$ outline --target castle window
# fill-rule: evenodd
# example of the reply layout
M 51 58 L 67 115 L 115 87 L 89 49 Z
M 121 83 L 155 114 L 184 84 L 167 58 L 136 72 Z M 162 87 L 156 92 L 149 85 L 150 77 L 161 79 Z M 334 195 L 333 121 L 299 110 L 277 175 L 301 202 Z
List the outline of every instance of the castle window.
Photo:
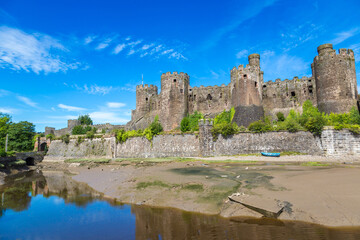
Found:
M 148 102 L 148 98 L 146 98 L 146 102 Z
M 292 97 L 295 97 L 296 95 L 294 91 L 292 91 L 291 94 Z
M 174 79 L 173 81 L 175 84 L 176 80 L 176 79 Z
M 208 100 L 212 100 L 212 96 L 209 94 L 208 94 L 206 99 Z
M 245 74 L 243 76 L 245 80 L 247 77 L 247 75 Z
M 255 82 L 255 87 L 257 87 L 257 82 Z
M 312 86 L 308 86 L 309 93 L 313 93 L 313 87 Z
M 222 93 L 220 93 L 220 98 L 222 98 Z
M 189 89 L 190 93 L 192 90 L 193 89 Z
M 196 100 L 196 95 L 194 95 L 194 100 Z
M 273 94 L 273 98 L 276 98 L 276 96 L 277 95 Z
M 263 88 L 266 88 L 266 85 L 263 85 Z
M 183 93 L 183 89 L 180 89 L 180 93 Z
M 309 79 L 308 82 L 311 82 L 311 79 Z

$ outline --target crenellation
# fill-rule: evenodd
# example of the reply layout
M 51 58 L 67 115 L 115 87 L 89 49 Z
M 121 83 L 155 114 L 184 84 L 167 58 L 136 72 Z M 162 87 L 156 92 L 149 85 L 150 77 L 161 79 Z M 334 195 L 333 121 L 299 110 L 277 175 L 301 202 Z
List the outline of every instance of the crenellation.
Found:
M 255 108 L 258 117 L 261 112 L 266 114 L 275 115 L 279 110 L 286 114 L 292 109 L 300 110 L 304 101 L 310 100 L 323 112 L 341 112 L 348 111 L 352 106 L 356 106 L 358 99 L 355 69 L 354 54 L 351 49 L 340 49 L 337 55 L 331 44 L 324 44 L 317 47 L 318 53 L 311 65 L 312 76 L 295 77 L 283 80 L 279 78 L 264 82 L 260 64 L 260 55 L 255 53 L 248 56 L 248 64 L 235 66 L 230 71 L 230 83 L 211 86 L 198 86 L 190 87 L 190 78 L 188 74 L 183 72 L 166 72 L 161 75 L 161 93 L 157 94 L 157 86 L 137 85 L 137 108 L 132 113 L 132 121 L 127 125 L 135 129 L 150 123 L 155 116 L 159 115 L 165 130 L 169 130 L 178 127 L 182 118 L 188 114 L 198 111 L 208 116 L 214 116 L 224 110 L 228 110 L 233 107 L 251 112 Z

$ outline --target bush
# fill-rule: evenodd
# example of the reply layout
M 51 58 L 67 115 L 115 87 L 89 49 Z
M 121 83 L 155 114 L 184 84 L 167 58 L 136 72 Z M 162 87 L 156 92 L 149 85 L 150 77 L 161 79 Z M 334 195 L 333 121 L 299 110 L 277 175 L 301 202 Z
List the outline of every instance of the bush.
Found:
M 7 155 L 4 149 L 0 149 L 0 157 L 6 157 Z
M 253 132 L 258 133 L 266 132 L 271 131 L 273 130 L 273 126 L 272 128 L 271 123 L 266 122 L 268 121 L 259 120 L 254 122 L 249 125 L 248 129 Z
M 60 138 L 62 141 L 63 142 L 67 144 L 70 142 L 70 135 L 68 134 L 64 135 L 63 134 Z
M 278 112 L 276 113 L 277 119 L 280 123 L 281 122 L 285 121 L 285 117 L 283 113 L 282 112 Z
M 150 129 L 154 136 L 155 135 L 156 135 L 163 131 L 163 128 L 159 121 L 159 117 L 157 114 L 154 120 L 150 125 L 148 128 Z
M 87 132 L 86 133 L 86 138 L 91 139 L 93 139 L 95 135 L 93 131 L 89 131 Z
M 211 130 L 213 137 L 214 140 L 216 141 L 218 137 L 219 134 L 223 135 L 225 137 L 232 135 L 233 135 L 239 132 L 239 128 L 236 123 L 221 123 L 223 124 L 218 124 L 214 126 Z
M 55 140 L 55 135 L 53 134 L 48 134 L 47 136 L 46 134 L 46 139 L 50 139 L 52 141 L 54 138 Z
M 181 122 L 180 127 L 181 132 L 187 132 L 191 130 L 189 118 L 188 117 L 184 117 Z
M 202 114 L 199 112 L 195 111 L 194 113 L 188 116 L 190 126 L 190 130 L 193 131 L 198 131 L 199 129 L 199 120 L 204 118 L 203 114 Z
M 214 125 L 225 123 L 231 123 L 235 114 L 235 110 L 233 106 L 230 110 L 231 111 L 225 111 L 225 110 L 221 113 L 217 115 L 214 119 Z
M 301 125 L 307 129 L 309 131 L 317 135 L 321 135 L 322 130 L 326 123 L 326 120 L 316 107 L 313 106 L 311 101 L 310 100 L 306 100 L 303 105 L 303 112 L 300 117 L 299 121 Z
M 302 129 L 301 126 L 295 119 L 291 118 L 285 121 L 285 129 L 290 132 L 296 132 Z
M 80 136 L 79 135 L 76 142 L 76 146 L 79 146 L 83 141 L 84 143 L 84 137 Z

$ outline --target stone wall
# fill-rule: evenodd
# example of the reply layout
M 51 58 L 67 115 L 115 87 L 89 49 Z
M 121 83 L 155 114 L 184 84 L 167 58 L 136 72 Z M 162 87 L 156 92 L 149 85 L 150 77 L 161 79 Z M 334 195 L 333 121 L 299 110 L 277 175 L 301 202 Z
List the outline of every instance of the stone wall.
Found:
M 128 139 L 125 143 L 117 144 L 116 149 L 116 158 L 139 158 L 172 157 L 194 157 L 199 156 L 200 152 L 199 141 L 198 137 L 194 134 L 185 134 L 183 135 L 161 135 L 155 136 L 151 142 L 144 137 L 137 137 Z
M 330 156 L 351 155 L 360 156 L 360 135 L 351 133 L 350 131 L 346 130 L 337 131 L 332 129 L 327 129 L 322 132 L 321 138 L 321 142 L 323 154 Z
M 199 135 L 192 134 L 166 135 L 159 135 L 154 137 L 151 142 L 144 137 L 136 137 L 128 139 L 125 143 L 116 143 L 115 137 L 100 139 L 86 140 L 78 145 L 76 140 L 70 140 L 70 144 L 66 144 L 59 140 L 52 141 L 46 159 L 52 159 L 81 158 L 148 158 L 171 157 L 188 157 L 211 156 L 232 155 L 264 152 L 287 152 L 291 151 L 314 155 L 338 156 L 339 155 L 360 156 L 360 135 L 356 135 L 347 130 L 343 130 L 339 131 L 331 129 L 325 129 L 320 137 L 316 137 L 309 132 L 300 131 L 295 133 L 283 132 L 251 133 L 241 133 L 225 138 L 220 134 L 215 142 L 211 133 L 212 123 L 207 121 L 200 124 L 200 131 Z
M 87 139 L 83 142 L 79 144 L 76 139 L 71 139 L 68 144 L 64 143 L 60 140 L 56 140 L 52 141 L 49 149 L 46 156 L 47 159 L 52 158 L 60 159 L 77 158 L 98 158 L 102 157 L 107 158 L 113 158 L 114 154 L 115 139 L 113 136 L 112 138 L 96 139 L 91 140 Z

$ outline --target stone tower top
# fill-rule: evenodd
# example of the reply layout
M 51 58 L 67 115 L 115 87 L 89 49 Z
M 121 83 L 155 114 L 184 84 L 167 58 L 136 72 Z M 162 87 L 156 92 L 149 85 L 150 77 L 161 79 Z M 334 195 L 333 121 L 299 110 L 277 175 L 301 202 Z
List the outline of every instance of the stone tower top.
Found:
M 333 50 L 333 45 L 329 43 L 325 44 L 323 44 L 318 47 L 317 50 L 319 55 L 326 54 L 326 53 L 335 52 L 335 50 Z
M 249 54 L 248 59 L 250 66 L 260 66 L 260 54 L 255 53 L 250 55 Z

